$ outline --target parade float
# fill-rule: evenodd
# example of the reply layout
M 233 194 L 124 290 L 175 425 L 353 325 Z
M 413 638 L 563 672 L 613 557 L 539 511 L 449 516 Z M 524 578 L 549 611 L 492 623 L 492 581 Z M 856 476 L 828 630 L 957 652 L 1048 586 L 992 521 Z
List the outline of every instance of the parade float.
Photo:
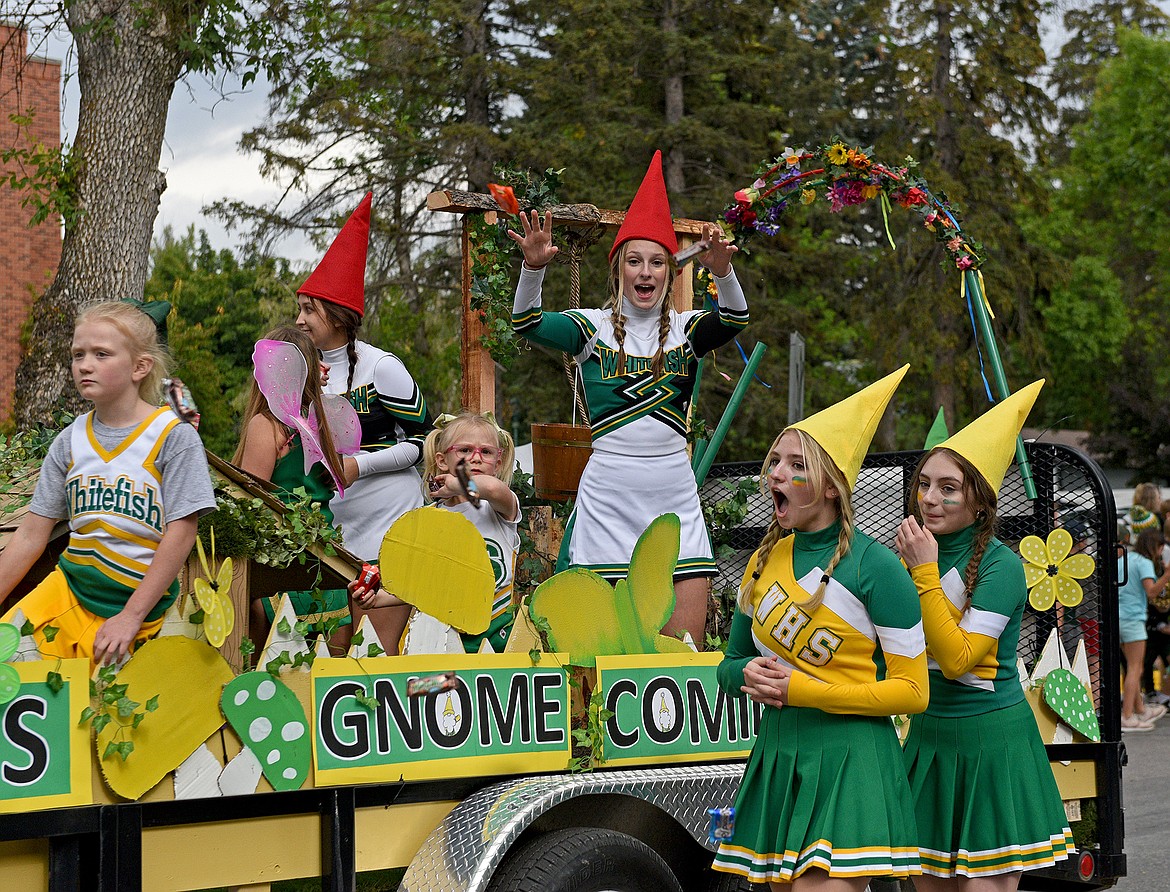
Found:
M 431 622 L 395 657 L 363 622 L 346 656 L 331 656 L 321 642 L 329 631 L 297 617 L 284 600 L 266 645 L 252 653 L 242 632 L 249 600 L 257 595 L 342 584 L 361 573 L 361 564 L 335 543 L 305 536 L 305 516 L 276 500 L 259 481 L 212 457 L 225 521 L 183 573 L 181 594 L 159 635 L 122 666 L 91 673 L 85 660 L 44 660 L 18 624 L 0 630 L 0 860 L 8 889 L 261 889 L 290 878 L 320 877 L 322 889 L 354 889 L 355 873 L 400 868 L 403 891 L 582 889 L 569 868 L 583 852 L 604 852 L 591 889 L 720 890 L 747 888 L 708 869 L 758 724 L 759 706 L 720 691 L 714 679 L 719 653 L 698 653 L 658 632 L 673 606 L 671 574 L 678 551 L 677 521 L 659 517 L 638 542 L 628 580 L 613 587 L 584 570 L 568 570 L 541 582 L 524 600 L 505 653 L 465 654 L 452 632 L 484 629 L 494 576 L 487 553 L 454 515 L 420 508 L 388 530 L 380 562 L 385 581 Z M 1120 812 L 1121 760 L 1113 500 L 1098 467 L 1069 447 L 1022 442 L 1000 498 L 1001 538 L 1019 549 L 1032 589 L 1021 637 L 1020 677 L 1042 733 L 1077 842 L 1077 856 L 1059 868 L 1025 876 L 1021 888 L 1106 888 L 1124 873 Z M 913 210 L 938 235 L 958 271 L 1000 398 L 1008 393 L 979 270 L 983 257 L 950 208 L 908 169 L 878 166 L 861 150 L 833 142 L 814 153 L 789 152 L 766 165 L 724 214 L 732 232 L 766 235 L 787 208 L 827 201 L 834 211 L 869 200 Z M 485 231 L 514 209 L 487 195 L 449 191 L 430 196 L 431 209 L 461 214 L 464 234 L 463 403 L 476 411 L 494 408 L 494 361 L 482 338 L 497 320 L 473 300 L 473 277 Z M 756 463 L 714 465 L 717 437 L 695 456 L 705 502 L 717 508 L 733 490 L 743 496 L 719 537 L 717 588 L 735 588 L 770 518 L 772 502 L 741 483 L 759 477 Z M 859 528 L 888 544 L 904 514 L 906 483 L 921 452 L 870 455 L 855 489 Z M 623 216 L 587 205 L 547 206 L 558 229 L 587 247 Z M 693 275 L 679 275 L 672 298 L 682 308 L 694 303 Z M 699 235 L 697 221 L 675 221 L 680 240 Z

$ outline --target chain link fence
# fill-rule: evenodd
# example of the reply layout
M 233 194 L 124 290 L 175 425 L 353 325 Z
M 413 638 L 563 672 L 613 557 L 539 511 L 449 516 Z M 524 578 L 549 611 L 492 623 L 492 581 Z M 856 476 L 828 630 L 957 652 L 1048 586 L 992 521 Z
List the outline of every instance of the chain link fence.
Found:
M 1116 658 L 1104 649 L 1102 617 L 1108 616 L 1110 630 L 1116 625 L 1116 519 L 1112 495 L 1096 465 L 1078 450 L 1051 444 L 1026 444 L 1038 495 L 1034 500 L 1027 498 L 1021 477 L 1014 467 L 1010 470 L 999 493 L 997 537 L 1018 552 L 1019 541 L 1030 534 L 1045 539 L 1054 526 L 1066 528 L 1073 538 L 1073 551 L 1086 553 L 1095 560 L 1094 575 L 1079 582 L 1085 595 L 1080 605 L 1037 611 L 1028 604 L 1021 626 L 1019 654 L 1030 671 L 1054 628 L 1071 660 L 1080 641 L 1084 642 L 1095 694 L 1099 693 L 1101 677 L 1116 678 Z M 759 488 L 760 463 L 742 462 L 713 466 L 701 492 L 716 551 L 719 573 L 713 583 L 719 612 L 717 627 L 725 638 L 737 591 L 750 558 L 765 533 L 773 513 L 773 500 Z M 856 484 L 853 497 L 858 529 L 893 549 L 896 529 L 906 514 L 906 496 L 912 471 L 923 453 L 917 451 L 868 455 Z M 1106 674 L 1106 661 L 1113 664 L 1112 674 Z

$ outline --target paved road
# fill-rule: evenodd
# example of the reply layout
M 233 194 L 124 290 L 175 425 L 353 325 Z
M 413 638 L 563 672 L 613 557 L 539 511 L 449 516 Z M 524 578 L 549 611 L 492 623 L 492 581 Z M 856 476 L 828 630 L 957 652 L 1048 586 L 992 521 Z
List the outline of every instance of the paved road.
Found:
M 1170 766 L 1170 714 L 1156 724 L 1154 731 L 1143 733 L 1124 733 L 1123 738 L 1130 760 L 1123 773 L 1124 828 L 1128 875 L 1120 880 L 1115 888 L 1129 892 L 1170 892 Z

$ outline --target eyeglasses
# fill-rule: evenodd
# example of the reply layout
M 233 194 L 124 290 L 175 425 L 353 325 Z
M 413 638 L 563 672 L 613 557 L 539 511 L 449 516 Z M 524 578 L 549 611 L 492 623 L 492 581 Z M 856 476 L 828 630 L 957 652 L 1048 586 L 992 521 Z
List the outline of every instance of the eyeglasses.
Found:
M 456 453 L 457 458 L 470 461 L 477 453 L 484 462 L 495 462 L 501 458 L 501 450 L 495 447 L 487 446 L 474 446 L 470 444 L 456 444 L 444 450 L 444 454 Z

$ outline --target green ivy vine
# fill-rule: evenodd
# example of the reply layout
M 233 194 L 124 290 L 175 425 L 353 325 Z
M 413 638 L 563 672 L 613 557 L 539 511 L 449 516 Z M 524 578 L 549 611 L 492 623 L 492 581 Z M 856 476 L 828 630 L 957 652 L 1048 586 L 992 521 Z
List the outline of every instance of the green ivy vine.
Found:
M 516 219 L 500 211 L 496 223 L 488 223 L 484 215 L 469 215 L 468 227 L 471 261 L 470 303 L 473 312 L 477 313 L 483 325 L 482 343 L 495 361 L 507 368 L 520 352 L 519 342 L 511 324 L 514 287 L 513 276 L 513 258 L 518 249 L 507 234 L 507 230 L 518 226 Z M 550 168 L 541 173 L 506 167 L 496 167 L 495 172 L 499 184 L 512 187 L 520 208 L 541 210 L 558 203 L 563 171 Z

